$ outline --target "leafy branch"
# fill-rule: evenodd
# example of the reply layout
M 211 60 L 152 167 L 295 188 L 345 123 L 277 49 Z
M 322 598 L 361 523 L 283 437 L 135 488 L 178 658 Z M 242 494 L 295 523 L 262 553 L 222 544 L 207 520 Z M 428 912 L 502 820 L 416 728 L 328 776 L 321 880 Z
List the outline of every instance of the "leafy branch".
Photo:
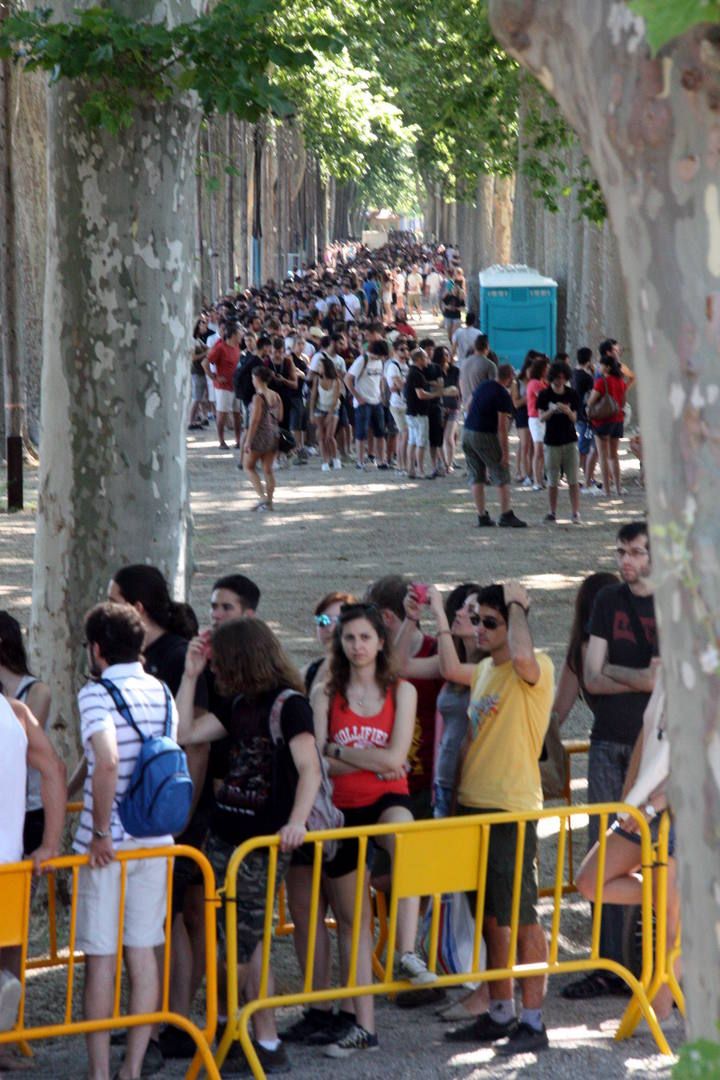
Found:
M 252 123 L 267 113 L 288 117 L 295 108 L 280 87 L 276 75 L 277 69 L 298 70 L 313 65 L 320 55 L 342 49 L 342 42 L 333 27 L 292 31 L 283 0 L 221 0 L 207 14 L 172 27 L 162 23 L 139 22 L 108 8 L 75 9 L 72 22 L 53 22 L 50 7 L 26 11 L 18 7 L 0 24 L 0 58 L 9 58 L 28 70 L 39 69 L 49 72 L 51 83 L 63 78 L 82 80 L 89 89 L 81 109 L 87 123 L 116 132 L 131 126 L 137 110 L 147 106 L 148 101 L 163 102 L 178 94 L 195 91 L 206 114 L 231 113 Z
M 682 35 L 695 26 L 699 24 L 720 22 L 720 0 L 671 0 L 671 2 L 658 3 L 658 0 L 630 0 L 629 5 L 632 10 L 645 21 L 647 39 L 654 53 L 658 51 L 672 40 Z

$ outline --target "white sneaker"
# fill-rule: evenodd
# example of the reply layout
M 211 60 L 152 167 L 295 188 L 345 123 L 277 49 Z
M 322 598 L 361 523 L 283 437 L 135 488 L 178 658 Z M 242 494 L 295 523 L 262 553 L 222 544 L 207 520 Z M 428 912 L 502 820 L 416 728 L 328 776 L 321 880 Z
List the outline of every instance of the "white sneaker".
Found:
M 321 471 L 325 472 L 330 471 L 330 464 L 326 462 L 323 462 L 321 466 Z
M 0 973 L 0 1032 L 8 1031 L 14 1027 L 17 1020 L 19 1005 L 22 993 L 22 986 L 20 982 L 13 974 L 3 969 Z
M 332 463 L 332 467 L 335 469 L 342 469 L 342 463 L 340 458 L 335 458 Z
M 529 477 L 525 477 L 522 482 L 521 487 L 526 488 L 533 488 L 533 480 Z
M 317 448 L 312 446 L 306 448 L 306 451 L 309 456 L 318 456 L 319 452 Z
M 413 986 L 420 986 L 432 984 L 437 980 L 437 974 L 429 971 L 424 960 L 414 952 L 405 952 L 400 958 L 397 967 L 398 975 L 407 979 Z

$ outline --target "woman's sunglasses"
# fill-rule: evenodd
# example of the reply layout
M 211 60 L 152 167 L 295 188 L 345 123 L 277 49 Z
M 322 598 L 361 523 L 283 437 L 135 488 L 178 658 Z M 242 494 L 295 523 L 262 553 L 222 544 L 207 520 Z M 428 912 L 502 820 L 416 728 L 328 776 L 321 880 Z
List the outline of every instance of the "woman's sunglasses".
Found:
M 331 616 L 326 614 L 314 615 L 315 622 L 318 627 L 324 627 L 326 628 L 337 623 L 339 616 Z
M 502 621 L 493 617 L 484 617 L 474 613 L 469 615 L 469 621 L 474 626 L 482 625 L 485 629 L 494 630 L 502 625 Z

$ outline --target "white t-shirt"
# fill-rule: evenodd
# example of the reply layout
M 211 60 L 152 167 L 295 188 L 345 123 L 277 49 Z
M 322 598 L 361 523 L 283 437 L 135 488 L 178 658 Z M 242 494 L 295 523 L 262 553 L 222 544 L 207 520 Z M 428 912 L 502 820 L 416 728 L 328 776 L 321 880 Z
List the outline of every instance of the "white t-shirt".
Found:
M 473 326 L 469 327 L 466 326 L 458 329 L 453 335 L 452 341 L 456 349 L 456 362 L 460 365 L 467 356 L 474 351 L 476 341 L 480 333 L 477 327 Z
M 84 853 L 89 849 L 93 830 L 92 803 L 92 784 L 95 760 L 91 737 L 98 732 L 115 730 L 119 759 L 117 782 L 110 823 L 113 845 L 125 844 L 132 838 L 125 831 L 118 814 L 118 804 L 127 788 L 141 744 L 139 736 L 117 710 L 108 691 L 98 683 L 88 682 L 77 695 L 80 713 L 81 740 L 89 768 L 83 790 L 83 807 L 73 843 L 74 852 Z M 165 733 L 166 713 L 166 697 L 161 681 L 145 672 L 140 662 L 110 665 L 103 673 L 104 678 L 116 684 L 127 704 L 135 722 L 143 733 L 159 736 Z M 162 846 L 174 843 L 171 835 L 142 839 L 143 846 Z M 170 698 L 171 714 L 171 737 L 177 738 L 178 715 L 174 700 Z
M 433 270 L 426 278 L 426 285 L 430 294 L 434 295 L 439 294 L 440 287 L 443 279 L 437 271 Z
M 350 367 L 347 373 L 353 375 L 355 381 L 354 385 L 365 403 L 373 405 L 381 403 L 381 383 L 383 375 L 383 362 L 380 358 L 369 355 L 367 358 L 360 356 L 356 358 Z M 361 404 L 354 393 L 353 398 L 356 407 Z
M 420 293 L 422 289 L 422 276 L 417 272 L 412 272 L 408 277 L 407 281 L 408 291 L 410 293 Z
M 361 310 L 361 303 L 358 297 L 352 293 L 342 294 L 341 301 L 341 305 L 346 322 L 357 321 L 358 315 Z
M 396 291 L 398 298 L 404 296 L 406 288 L 406 276 L 404 272 L 400 271 L 395 274 Z
M 309 371 L 318 374 L 323 374 L 324 371 L 321 359 L 322 351 L 320 350 L 314 354 L 309 366 Z M 331 359 L 340 375 L 343 379 L 347 371 L 344 359 L 338 355 L 332 356 L 326 354 Z
M 403 391 L 393 390 L 392 386 L 393 380 L 399 377 L 401 378 L 404 386 L 409 368 L 409 364 L 391 357 L 386 363 L 384 369 L 384 376 L 390 391 L 390 399 L 389 403 L 391 407 L 405 409 L 406 404 Z

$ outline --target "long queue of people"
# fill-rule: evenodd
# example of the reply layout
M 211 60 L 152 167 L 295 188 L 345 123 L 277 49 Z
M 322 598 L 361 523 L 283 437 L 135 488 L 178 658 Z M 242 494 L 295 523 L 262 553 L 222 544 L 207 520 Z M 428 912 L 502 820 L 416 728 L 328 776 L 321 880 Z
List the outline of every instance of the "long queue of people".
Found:
M 214 415 L 220 449 L 232 450 L 225 436 L 232 430 L 238 461 L 259 499 L 251 509 L 264 512 L 275 508 L 276 469 L 288 465 L 304 466 L 316 455 L 323 471 L 378 469 L 403 479 L 435 479 L 453 472 L 461 441 L 480 528 L 497 524 L 486 510 L 484 487 L 499 487 L 500 527 L 526 526 L 511 510 L 511 485 L 548 493 L 547 523 L 557 521 L 559 483 L 568 483 L 571 521 L 580 524 L 580 495 L 623 496 L 618 449 L 623 434 L 627 395 L 635 375 L 621 361 L 621 346 L 611 337 L 600 343 L 597 362 L 590 347 L 579 348 L 574 369 L 564 352 L 551 359 L 531 349 L 519 371 L 497 358 L 473 311 L 466 311 L 466 285 L 456 246 L 432 248 L 406 239 L 372 253 L 357 245 L 339 245 L 330 266 L 304 266 L 287 280 L 226 297 L 200 315 L 193 331 L 191 430 L 203 429 Z M 447 345 L 432 336 L 418 338 L 416 319 L 424 307 L 442 315 Z M 508 437 L 514 425 L 519 440 L 513 467 Z M 637 440 L 630 445 L 640 457 Z
M 535 811 L 543 806 L 539 764 L 549 724 L 562 724 L 579 696 L 593 711 L 588 780 L 590 801 L 627 800 L 641 807 L 654 829 L 666 804 L 665 775 L 658 775 L 655 748 L 665 731 L 646 524 L 632 521 L 617 532 L 618 574 L 593 574 L 580 586 L 568 651 L 556 686 L 552 659 L 534 645 L 529 595 L 521 583 L 462 583 L 444 597 L 436 587 L 393 576 L 372 583 L 361 600 L 340 588 L 320 598 L 312 614 L 321 655 L 300 671 L 259 614 L 260 589 L 240 573 L 218 577 L 209 597 L 210 625 L 202 630 L 191 607 L 173 601 L 161 572 L 147 565 L 126 566 L 115 572 L 105 601 L 88 612 L 83 632 L 90 679 L 78 696 L 83 757 L 69 782 L 70 793 L 82 789 L 83 805 L 72 848 L 90 857 L 79 878 L 76 946 L 86 954 L 84 1008 L 88 1020 L 111 1015 L 121 885 L 116 850 L 172 842 L 172 835 L 138 838 L 129 833 L 119 812 L 142 743 L 135 724 L 147 735 L 170 731 L 186 749 L 195 792 L 190 818 L 177 840 L 204 850 L 222 885 L 233 850 L 250 837 L 279 833 L 278 882 L 285 879 L 301 967 L 307 958 L 312 858 L 304 846 L 308 820 L 321 780 L 320 758 L 332 779 L 334 803 L 347 827 L 488 811 Z M 0 645 L 2 757 L 0 761 L 0 851 L 8 863 L 27 853 L 39 867 L 59 849 L 66 792 L 63 770 L 41 727 L 50 707 L 50 690 L 30 674 L 18 624 L 4 612 Z M 546 980 L 540 976 L 520 980 L 522 1011 L 517 1016 L 511 980 L 495 981 L 440 1009 L 440 1019 L 465 1021 L 446 1031 L 448 1041 L 493 1045 L 498 1054 L 545 1050 L 549 1044 L 542 1013 Z M 266 1073 L 290 1069 L 285 1043 L 302 1041 L 337 1059 L 379 1048 L 372 995 L 310 1008 L 280 1036 L 272 1009 L 253 1016 L 255 1046 Z M 155 950 L 165 942 L 166 871 L 150 859 L 128 871 L 123 932 L 133 1009 L 151 1013 L 159 1001 L 160 979 Z M 188 860 L 174 860 L 171 1009 L 189 1016 L 201 976 L 203 891 Z M 337 920 L 340 970 L 347 975 L 358 872 L 385 889 L 393 856 L 392 836 L 377 838 L 371 866 L 359 869 L 357 840 L 347 839 L 323 865 L 322 900 Z M 238 883 L 238 986 L 246 1001 L 258 994 L 269 855 L 259 849 L 242 863 Z M 517 829 L 504 824 L 491 829 L 483 930 L 490 967 L 507 964 Z M 131 1028 L 119 1080 L 135 1080 L 160 1068 L 165 1057 L 191 1056 L 193 1042 L 178 1028 Z M 613 822 L 607 842 L 605 895 L 612 904 L 638 902 L 639 837 L 630 820 Z M 517 951 L 519 963 L 542 963 L 547 957 L 546 937 L 538 919 L 537 834 L 529 823 L 525 841 Z M 434 976 L 417 946 L 420 898 L 403 899 L 398 911 L 397 976 L 437 998 Z M 0 954 L 0 1018 L 8 1028 L 17 999 L 16 957 Z M 622 992 L 618 979 L 598 971 L 564 987 L 565 996 L 579 999 Z M 86 1037 L 92 1080 L 109 1080 L 109 1033 L 97 1030 Z M 332 939 L 319 919 L 314 967 L 316 988 L 332 987 Z M 356 975 L 362 985 L 372 981 L 369 903 L 364 904 Z M 623 962 L 615 907 L 603 910 L 602 955 Z M 599 837 L 590 833 L 590 850 L 577 879 L 582 894 L 594 899 Z M 25 761 L 40 769 L 42 810 L 30 783 L 26 818 Z M 673 1002 L 664 989 L 654 1003 L 661 1018 L 670 1018 Z M 678 928 L 673 865 L 668 934 Z M 270 734 L 273 716 L 283 735 L 279 749 Z M 220 959 L 224 961 L 223 920 L 218 920 Z M 25 695 L 41 721 L 16 697 Z

